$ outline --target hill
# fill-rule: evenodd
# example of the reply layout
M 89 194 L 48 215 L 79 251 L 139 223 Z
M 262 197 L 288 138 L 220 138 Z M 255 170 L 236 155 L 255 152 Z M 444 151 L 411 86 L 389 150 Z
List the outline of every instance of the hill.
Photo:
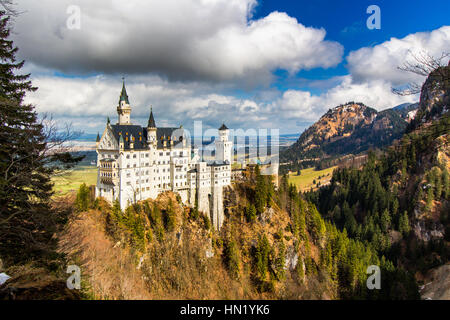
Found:
M 122 212 L 116 204 L 112 206 L 102 199 L 90 199 L 88 189 L 84 186 L 80 187 L 76 201 L 68 197 L 65 208 L 73 211 L 59 236 L 59 253 L 67 259 L 67 263 L 79 266 L 82 271 L 81 291 L 78 298 L 91 299 L 326 299 L 349 298 L 411 298 L 417 295 L 415 283 L 399 268 L 394 267 L 390 261 L 378 255 L 372 248 L 357 240 L 351 239 L 333 224 L 324 220 L 313 204 L 303 199 L 293 185 L 289 186 L 286 177 L 282 180 L 279 189 L 275 190 L 270 177 L 260 175 L 257 170 L 248 174 L 246 180 L 235 184 L 225 192 L 226 218 L 223 228 L 219 231 L 213 230 L 207 216 L 193 208 L 185 207 L 178 196 L 171 192 L 160 194 L 157 199 L 141 201 L 132 205 Z M 382 279 L 382 290 L 371 291 L 366 288 L 367 266 L 379 265 L 389 282 Z M 51 288 L 42 284 L 37 289 L 35 279 L 27 278 L 20 284 L 31 290 L 42 292 Z M 0 299 L 3 293 L 14 292 L 19 282 L 15 280 L 0 287 Z M 32 296 L 28 294 L 25 298 L 66 298 L 63 291 L 50 295 Z M 9 267 L 6 271 L 16 279 L 21 279 L 21 271 Z M 393 286 L 402 288 L 401 293 L 392 291 Z M 19 294 L 16 299 L 24 298 Z
M 357 154 L 366 151 L 371 148 L 381 148 L 389 145 L 396 139 L 401 137 L 414 113 L 417 104 L 409 105 L 404 105 L 378 112 L 375 109 L 368 107 L 361 103 L 355 103 L 351 102 L 331 109 L 325 114 L 315 123 L 300 135 L 299 139 L 291 146 L 280 153 L 280 158 L 282 162 L 294 162 L 315 159 L 322 159 L 331 158 L 347 154 Z
M 373 153 L 369 153 L 368 162 L 361 169 L 347 168 L 335 170 L 330 184 L 317 191 L 307 193 L 306 198 L 316 204 L 323 217 L 336 224 L 341 230 L 345 229 L 351 237 L 367 243 L 381 255 L 387 257 L 397 265 L 403 266 L 421 282 L 434 277 L 431 273 L 436 272 L 436 268 L 449 262 L 450 256 L 450 172 L 450 119 L 449 106 L 450 84 L 448 77 L 450 66 L 442 67 L 430 74 L 422 88 L 420 104 L 415 120 L 411 122 L 402 138 L 377 156 Z M 439 288 L 440 293 L 448 290 L 448 280 L 441 277 L 441 284 L 447 282 L 447 287 Z M 428 296 L 430 289 L 423 289 L 424 298 Z M 435 76 L 443 73 L 447 78 Z

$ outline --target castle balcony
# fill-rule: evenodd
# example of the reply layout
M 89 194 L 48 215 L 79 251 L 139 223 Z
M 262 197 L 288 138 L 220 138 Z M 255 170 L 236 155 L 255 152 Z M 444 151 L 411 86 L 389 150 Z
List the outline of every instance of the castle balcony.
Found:
M 114 185 L 114 183 L 112 179 L 112 178 L 105 177 L 101 177 L 100 180 L 101 183 L 104 184 L 110 185 Z

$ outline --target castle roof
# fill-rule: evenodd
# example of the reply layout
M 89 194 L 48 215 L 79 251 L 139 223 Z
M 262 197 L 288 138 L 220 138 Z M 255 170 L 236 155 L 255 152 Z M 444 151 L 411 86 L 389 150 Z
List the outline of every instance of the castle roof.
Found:
M 147 144 L 147 135 L 145 129 L 138 125 L 111 125 L 112 130 L 115 137 L 118 142 L 122 136 L 124 142 L 124 150 L 130 149 L 130 143 L 133 135 L 134 141 L 134 149 L 142 149 L 146 148 Z
M 147 139 L 148 137 L 146 128 L 142 127 L 138 125 L 120 125 L 116 124 L 111 126 L 114 136 L 118 140 L 123 139 L 124 145 L 124 150 L 130 150 L 130 145 L 131 139 L 134 138 L 134 149 L 147 149 Z M 173 146 L 175 146 L 182 142 L 184 138 L 184 129 L 177 127 L 162 127 L 156 128 L 157 142 L 157 148 L 161 150 L 164 146 L 164 141 L 166 141 L 166 147 L 171 147 L 170 141 L 172 138 L 174 139 Z M 183 130 L 177 132 L 177 136 L 172 137 L 176 130 Z
M 129 103 L 128 96 L 126 90 L 124 80 L 123 81 L 123 85 L 121 93 L 119 100 L 119 105 L 121 101 L 125 101 L 128 105 Z
M 224 130 L 228 130 L 228 127 L 223 123 L 221 127 L 219 129 L 220 131 Z
M 152 109 L 151 107 L 151 112 L 149 118 L 147 127 L 152 128 L 156 128 L 156 126 L 152 110 Z
M 159 127 L 161 128 L 157 128 L 157 142 L 158 140 L 157 148 L 163 148 L 163 141 L 166 140 L 166 147 L 170 146 L 170 139 L 172 139 L 172 136 L 176 130 L 182 130 L 183 135 L 173 138 L 177 138 L 175 139 L 173 145 L 175 146 L 180 143 L 181 143 L 183 138 L 180 139 L 180 137 L 183 137 L 184 133 L 184 129 L 180 128 L 172 127 Z
M 100 140 L 99 132 L 97 135 L 96 142 L 99 142 Z

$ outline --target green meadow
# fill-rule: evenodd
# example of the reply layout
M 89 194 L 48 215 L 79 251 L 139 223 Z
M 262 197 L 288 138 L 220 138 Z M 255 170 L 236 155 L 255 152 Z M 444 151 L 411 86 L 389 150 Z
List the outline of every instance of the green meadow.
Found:
M 73 169 L 65 172 L 59 175 L 54 176 L 51 180 L 55 183 L 53 188 L 56 196 L 63 196 L 73 191 L 77 191 L 79 187 L 82 183 L 86 183 L 86 185 L 95 185 L 97 181 L 97 170 L 96 166 L 78 166 Z
M 302 169 L 299 176 L 296 171 L 289 174 L 289 183 L 296 185 L 298 190 L 303 192 L 312 189 L 310 188 L 317 189 L 317 183 L 320 182 L 320 186 L 330 182 L 333 170 L 337 167 L 333 167 L 318 171 L 313 168 Z

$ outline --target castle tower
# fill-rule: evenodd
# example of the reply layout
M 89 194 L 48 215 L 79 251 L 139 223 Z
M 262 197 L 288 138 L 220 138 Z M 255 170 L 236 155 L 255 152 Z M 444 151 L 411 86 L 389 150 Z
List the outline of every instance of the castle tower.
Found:
M 119 100 L 119 104 L 117 108 L 118 116 L 119 116 L 119 120 L 118 124 L 121 125 L 130 125 L 131 123 L 131 118 L 130 120 L 131 112 L 131 108 L 129 104 L 128 96 L 126 90 L 124 80 L 123 81 L 123 85 L 121 93 Z
M 220 163 L 224 163 L 226 162 L 230 164 L 232 163 L 232 142 L 228 140 L 229 130 L 225 125 L 226 124 L 222 124 L 222 125 L 219 129 L 219 139 L 215 141 L 216 155 L 216 160 Z
M 152 106 L 148 122 L 147 129 L 147 139 L 150 146 L 150 144 L 156 147 L 157 141 L 157 130 L 156 125 L 153 114 L 152 110 Z

